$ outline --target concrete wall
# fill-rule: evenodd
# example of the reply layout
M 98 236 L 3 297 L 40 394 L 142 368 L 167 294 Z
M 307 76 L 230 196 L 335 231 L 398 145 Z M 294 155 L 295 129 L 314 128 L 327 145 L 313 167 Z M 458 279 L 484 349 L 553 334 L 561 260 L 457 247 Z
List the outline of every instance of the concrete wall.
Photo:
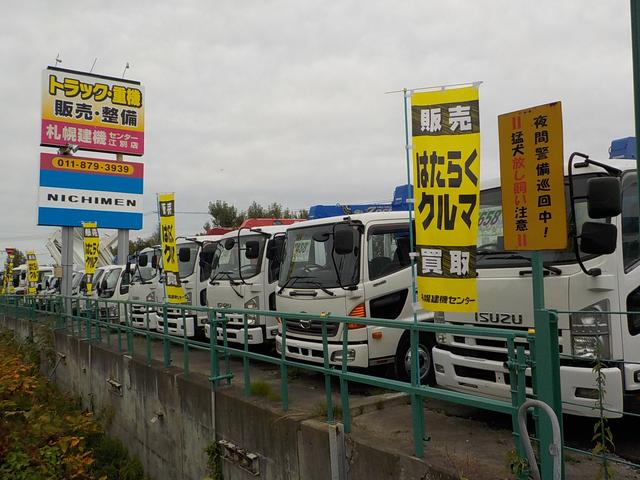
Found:
M 62 388 L 81 396 L 86 406 L 99 412 L 106 412 L 112 419 L 109 433 L 122 440 L 131 453 L 139 457 L 148 475 L 155 479 L 202 480 L 206 474 L 207 455 L 204 450 L 215 439 L 228 441 L 258 456 L 260 474 L 256 477 L 229 460 L 222 460 L 224 480 L 267 479 L 326 480 L 331 478 L 328 425 L 314 419 L 292 418 L 258 400 L 246 398 L 237 387 L 229 387 L 213 392 L 206 377 L 200 374 L 185 375 L 177 368 L 166 368 L 156 361 L 147 366 L 145 358 L 131 358 L 104 344 L 89 343 L 62 332 L 54 332 L 54 350 L 65 357 L 55 369 L 53 380 Z M 370 446 L 350 440 L 347 455 L 351 460 L 349 478 L 439 478 L 426 473 L 425 463 L 416 459 L 402 460 L 381 452 Z M 0 326 L 14 330 L 20 339 L 33 334 L 28 322 L 0 316 Z

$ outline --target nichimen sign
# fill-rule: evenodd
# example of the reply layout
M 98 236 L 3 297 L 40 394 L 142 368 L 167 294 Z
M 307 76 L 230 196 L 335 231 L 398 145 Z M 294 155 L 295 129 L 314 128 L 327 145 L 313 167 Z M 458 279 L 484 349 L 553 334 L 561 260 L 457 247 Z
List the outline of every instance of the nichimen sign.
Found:
M 160 227 L 160 233 L 162 252 L 163 267 L 166 274 L 165 287 L 166 297 L 169 303 L 185 303 L 185 295 L 180 281 L 176 242 L 175 225 L 175 204 L 174 193 L 158 194 L 158 207 Z
M 504 248 L 508 250 L 527 250 L 564 249 L 567 245 L 567 226 L 564 183 L 562 112 L 560 102 L 556 102 L 498 116 L 502 197 Z
M 37 287 L 39 279 L 39 269 L 36 254 L 32 251 L 27 251 L 27 264 L 28 272 L 27 295 L 35 295 L 37 292 Z
M 429 92 L 413 93 L 411 103 L 413 141 L 414 199 L 416 237 L 418 297 L 423 308 L 430 311 L 472 312 L 477 310 L 477 297 L 475 263 L 478 227 L 480 142 L 478 87 L 473 87 L 447 89 Z
M 38 225 L 81 227 L 83 221 L 95 221 L 103 228 L 140 230 L 143 223 L 143 187 L 144 167 L 142 163 L 112 161 L 99 159 L 41 153 L 40 158 L 40 176 L 38 206 Z
M 144 89 L 139 82 L 97 75 L 58 68 L 49 67 L 43 71 L 42 84 L 42 103 L 41 146 L 62 146 L 70 144 L 78 145 L 79 149 L 141 156 L 144 152 Z
M 84 250 L 85 262 L 86 284 L 86 294 L 91 296 L 93 289 L 93 279 L 95 272 L 99 255 L 99 235 L 96 222 L 83 222 L 82 226 L 83 228 Z

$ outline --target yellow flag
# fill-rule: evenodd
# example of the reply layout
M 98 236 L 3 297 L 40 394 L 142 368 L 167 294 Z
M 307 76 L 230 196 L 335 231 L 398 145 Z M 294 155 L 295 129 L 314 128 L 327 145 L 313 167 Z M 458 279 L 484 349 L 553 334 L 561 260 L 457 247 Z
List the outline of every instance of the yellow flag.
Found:
M 180 280 L 177 253 L 175 226 L 175 204 L 174 193 L 158 194 L 158 207 L 160 227 L 160 234 L 162 250 L 163 267 L 165 274 L 165 292 L 168 303 L 185 303 L 185 295 Z
M 91 295 L 93 290 L 93 280 L 99 256 L 99 234 L 96 222 L 82 222 L 83 230 L 85 264 L 86 282 L 86 292 L 87 296 Z
M 479 197 L 480 139 L 478 87 L 449 89 L 413 94 L 411 104 L 413 144 L 414 198 L 416 237 L 418 296 L 423 309 L 433 311 L 470 312 L 477 311 L 477 297 L 475 263 L 478 223 Z
M 28 279 L 27 290 L 27 295 L 35 295 L 37 292 L 37 287 L 39 279 L 39 271 L 37 259 L 36 255 L 34 251 L 28 251 L 27 254 Z

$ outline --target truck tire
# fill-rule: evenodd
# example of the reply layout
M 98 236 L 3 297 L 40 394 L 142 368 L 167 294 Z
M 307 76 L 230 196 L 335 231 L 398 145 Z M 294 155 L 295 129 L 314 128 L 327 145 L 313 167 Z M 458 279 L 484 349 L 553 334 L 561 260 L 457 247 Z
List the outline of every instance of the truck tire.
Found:
M 435 384 L 435 376 L 432 355 L 432 349 L 434 342 L 432 335 L 425 333 L 420 333 L 418 343 L 419 364 L 420 372 L 420 384 L 432 385 Z M 395 372 L 397 377 L 401 380 L 407 382 L 411 382 L 410 370 L 411 360 L 411 351 L 410 332 L 408 331 L 401 337 L 395 357 Z

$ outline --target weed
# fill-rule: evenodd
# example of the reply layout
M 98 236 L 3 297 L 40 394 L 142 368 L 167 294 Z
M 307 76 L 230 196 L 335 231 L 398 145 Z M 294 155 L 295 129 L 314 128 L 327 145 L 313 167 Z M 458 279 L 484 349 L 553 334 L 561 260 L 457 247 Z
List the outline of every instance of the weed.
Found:
M 268 383 L 262 380 L 259 380 L 251 383 L 251 395 L 254 396 L 265 398 L 273 402 L 277 402 L 281 401 L 280 394 Z
M 213 441 L 206 447 L 205 452 L 207 455 L 207 472 L 210 480 L 224 480 L 222 468 L 222 454 L 221 450 L 222 448 L 217 442 Z
M 528 473 L 529 467 L 528 460 L 525 458 L 520 456 L 517 450 L 515 448 L 510 450 L 506 453 L 507 465 L 511 473 L 515 475 L 519 478 L 524 475 Z
M 314 405 L 311 411 L 312 416 L 317 417 L 328 417 L 328 410 L 327 405 L 325 401 L 320 401 Z M 341 420 L 343 416 L 342 406 L 339 404 L 333 404 L 334 419 Z
M 603 370 L 606 366 L 601 357 L 601 347 L 599 343 L 596 352 L 596 361 L 593 370 L 596 376 L 596 381 L 598 393 L 598 397 L 596 405 L 599 410 L 599 417 L 596 421 L 594 427 L 592 440 L 595 444 L 592 450 L 593 454 L 601 457 L 602 461 L 600 468 L 597 475 L 597 480 L 609 480 L 613 478 L 614 473 L 611 465 L 608 460 L 608 456 L 615 447 L 613 440 L 612 432 L 608 424 L 608 420 L 604 415 L 604 405 L 603 400 L 606 393 L 605 387 L 606 385 L 606 379 Z

